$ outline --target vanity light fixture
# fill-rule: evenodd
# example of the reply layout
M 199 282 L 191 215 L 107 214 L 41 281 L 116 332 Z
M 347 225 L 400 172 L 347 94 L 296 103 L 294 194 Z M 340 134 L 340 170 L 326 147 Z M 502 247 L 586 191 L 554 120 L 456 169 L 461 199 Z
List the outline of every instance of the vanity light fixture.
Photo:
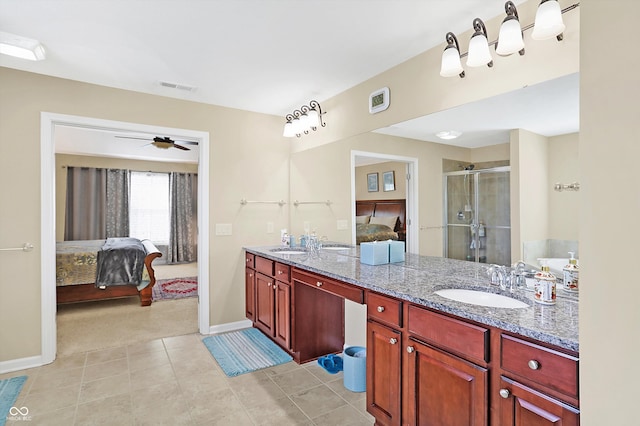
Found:
M 470 40 L 467 61 L 467 66 L 474 67 L 479 67 L 485 65 L 492 67 L 493 63 L 489 48 L 487 32 L 484 22 L 479 18 L 475 18 L 472 24 L 475 31 Z
M 468 52 L 461 52 L 456 38 L 451 32 L 447 33 L 445 38 L 447 42 L 442 58 L 440 75 L 444 77 L 451 77 L 457 75 L 464 78 L 465 74 L 462 65 L 458 66 L 460 58 L 467 56 L 467 67 L 479 67 L 485 64 L 492 68 L 493 62 L 489 49 L 490 45 L 495 45 L 496 53 L 501 56 L 507 56 L 519 51 L 519 55 L 524 55 L 524 47 L 523 32 L 533 28 L 531 36 L 533 40 L 542 40 L 555 37 L 559 41 L 563 40 L 563 33 L 566 28 L 561 15 L 576 8 L 581 4 L 578 2 L 561 9 L 558 0 L 541 0 L 536 13 L 535 22 L 525 26 L 520 25 L 517 9 L 512 1 L 506 1 L 505 6 L 505 11 L 507 15 L 500 28 L 498 40 L 488 42 L 486 28 L 483 21 L 479 18 L 474 19 L 473 24 L 474 32 L 470 40 Z
M 507 1 L 505 4 L 505 11 L 507 15 L 501 25 L 498 38 L 498 42 L 496 44 L 496 54 L 503 56 L 507 56 L 517 52 L 523 56 L 525 52 L 524 47 L 523 32 L 519 20 L 518 13 L 516 7 L 512 1 Z
M 435 134 L 438 138 L 445 140 L 450 140 L 455 139 L 461 135 L 462 135 L 462 132 L 455 130 L 450 130 L 448 131 L 442 131 Z
M 44 48 L 38 40 L 28 38 L 5 32 L 0 32 L 0 53 L 19 58 L 35 61 L 44 60 L 46 56 Z
M 297 110 L 294 110 L 292 113 L 285 116 L 286 122 L 284 126 L 283 137 L 301 137 L 302 134 L 308 134 L 310 130 L 316 131 L 319 126 L 324 127 L 327 125 L 322 120 L 322 111 L 320 105 L 316 100 L 311 100 L 308 105 L 304 105 Z
M 445 37 L 447 45 L 442 55 L 441 68 L 440 75 L 444 77 L 449 77 L 458 75 L 462 78 L 466 77 L 461 63 L 460 50 L 458 41 L 454 33 L 448 32 Z
M 563 33 L 566 27 L 563 22 L 562 15 L 563 12 L 557 0 L 542 0 L 537 10 L 535 19 L 534 28 L 531 37 L 535 40 L 543 40 L 555 37 L 560 42 L 563 38 Z

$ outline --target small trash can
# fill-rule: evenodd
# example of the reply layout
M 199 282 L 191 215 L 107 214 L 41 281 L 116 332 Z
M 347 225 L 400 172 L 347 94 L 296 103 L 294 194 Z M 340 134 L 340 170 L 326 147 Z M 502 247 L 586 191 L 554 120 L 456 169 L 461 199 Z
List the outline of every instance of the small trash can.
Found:
M 344 349 L 343 354 L 343 375 L 345 388 L 353 392 L 366 392 L 366 348 L 359 346 L 351 346 Z

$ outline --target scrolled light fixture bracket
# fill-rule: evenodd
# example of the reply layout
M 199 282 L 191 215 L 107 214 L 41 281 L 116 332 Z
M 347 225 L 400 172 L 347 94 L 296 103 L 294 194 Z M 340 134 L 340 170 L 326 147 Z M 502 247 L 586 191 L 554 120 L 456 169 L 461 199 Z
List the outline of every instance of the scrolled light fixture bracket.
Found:
M 316 100 L 311 100 L 308 105 L 304 105 L 285 116 L 286 123 L 285 121 L 283 136 L 286 137 L 300 137 L 304 134 L 309 134 L 309 131 L 316 131 L 320 127 L 326 127 L 326 124 L 322 118 L 323 113 L 320 105 Z

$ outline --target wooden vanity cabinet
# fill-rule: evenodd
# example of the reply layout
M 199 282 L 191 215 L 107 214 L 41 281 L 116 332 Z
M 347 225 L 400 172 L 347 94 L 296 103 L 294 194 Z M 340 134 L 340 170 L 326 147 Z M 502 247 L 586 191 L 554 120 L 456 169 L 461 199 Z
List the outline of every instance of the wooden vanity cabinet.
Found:
M 376 425 L 388 426 L 401 424 L 401 417 L 402 401 L 401 397 L 402 381 L 402 357 L 403 335 L 400 330 L 402 326 L 402 302 L 376 293 L 367 292 L 367 391 L 366 395 L 367 405 L 367 411 L 376 418 Z
M 255 303 L 255 255 L 246 252 L 245 256 L 246 260 L 245 271 L 245 312 L 246 316 L 249 320 L 254 321 Z
M 407 382 L 404 406 L 403 425 L 452 425 L 485 426 L 489 424 L 489 371 L 488 367 L 489 347 L 489 329 L 471 324 L 411 305 L 407 307 L 407 337 L 405 354 L 407 369 L 406 378 Z
M 291 351 L 291 314 L 290 266 L 257 256 L 255 256 L 255 276 L 254 283 L 255 289 L 254 312 L 253 318 L 247 317 L 253 320 L 255 326 L 277 342 L 285 349 Z M 247 272 L 247 281 L 252 279 Z M 249 287 L 250 283 L 245 285 Z
M 376 425 L 493 426 L 536 426 L 540 425 L 579 426 L 578 371 L 578 355 L 490 327 L 372 292 L 367 292 L 367 411 L 376 418 Z
M 499 412 L 501 425 L 508 426 L 512 425 L 523 426 L 552 425 L 575 426 L 579 425 L 578 372 L 579 359 L 575 356 L 557 351 L 520 338 L 502 333 L 500 340 L 500 359 Z

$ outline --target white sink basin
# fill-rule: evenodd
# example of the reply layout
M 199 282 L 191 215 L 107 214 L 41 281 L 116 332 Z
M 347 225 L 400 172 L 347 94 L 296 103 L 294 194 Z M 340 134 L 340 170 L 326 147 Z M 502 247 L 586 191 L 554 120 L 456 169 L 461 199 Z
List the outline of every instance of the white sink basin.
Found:
M 465 303 L 489 307 L 508 308 L 526 308 L 530 306 L 523 302 L 507 296 L 480 291 L 464 289 L 446 289 L 437 291 L 434 293 L 446 298 Z
M 350 248 L 351 247 L 341 246 L 323 246 L 322 249 L 325 250 L 349 250 Z
M 308 253 L 306 251 L 294 250 L 276 250 L 271 253 L 278 254 L 296 255 L 300 255 Z

